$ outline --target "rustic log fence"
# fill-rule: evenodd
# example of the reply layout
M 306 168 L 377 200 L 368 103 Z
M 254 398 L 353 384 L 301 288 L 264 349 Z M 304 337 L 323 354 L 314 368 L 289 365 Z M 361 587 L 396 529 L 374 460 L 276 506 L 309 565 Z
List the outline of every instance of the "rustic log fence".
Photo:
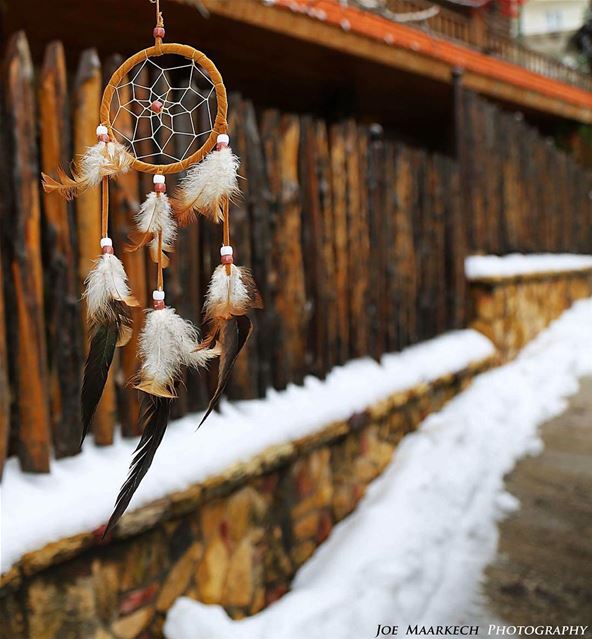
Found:
M 230 123 L 234 148 L 240 156 L 243 197 L 233 208 L 233 239 L 239 263 L 251 265 L 266 304 L 256 320 L 258 330 L 238 363 L 229 392 L 231 398 L 262 397 L 268 388 L 301 382 L 308 372 L 322 378 L 332 367 L 354 357 L 381 355 L 465 324 L 464 260 L 467 252 L 550 251 L 592 251 L 592 175 L 518 119 L 457 86 L 457 159 L 407 147 L 354 120 L 327 122 L 315 117 L 260 110 L 237 94 L 230 97 Z M 97 252 L 99 232 L 99 193 L 90 190 L 71 204 L 41 193 L 39 176 L 94 143 L 100 95 L 105 76 L 118 63 L 114 57 L 102 63 L 92 49 L 82 54 L 76 72 L 69 79 L 62 45 L 50 43 L 41 69 L 34 69 L 23 33 L 14 36 L 6 49 L 0 116 L 1 165 L 7 178 L 0 186 L 0 269 L 5 291 L 0 297 L 0 468 L 9 455 L 17 455 L 24 471 L 47 472 L 52 451 L 56 458 L 77 454 L 78 398 L 85 345 L 81 285 Z M 178 250 L 166 275 L 169 302 L 198 325 L 204 292 L 219 255 L 220 229 L 201 223 L 181 232 Z M 126 266 L 135 295 L 145 304 L 153 279 L 153 265 L 140 253 L 122 253 L 132 214 L 151 185 L 144 175 L 130 174 L 111 184 L 111 234 Z M 118 422 L 123 436 L 136 436 L 137 397 L 127 382 L 136 369 L 136 339 L 119 352 L 94 424 L 95 442 L 110 445 Z M 214 377 L 187 374 L 175 416 L 204 408 Z

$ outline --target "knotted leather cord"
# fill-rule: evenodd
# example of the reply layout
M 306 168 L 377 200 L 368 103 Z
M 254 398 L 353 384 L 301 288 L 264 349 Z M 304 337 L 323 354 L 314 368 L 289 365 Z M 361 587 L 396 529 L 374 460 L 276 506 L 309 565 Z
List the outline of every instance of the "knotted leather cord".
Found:
M 157 290 L 162 291 L 163 289 L 163 271 L 162 256 L 163 238 L 163 234 L 161 229 L 157 235 Z M 160 197 L 160 194 L 157 195 Z
M 229 203 L 228 198 L 224 198 L 223 205 L 223 212 L 224 216 L 223 221 L 223 244 L 226 246 L 230 246 L 230 230 L 229 207 Z M 231 272 L 231 264 L 225 264 L 227 276 L 230 276 Z
M 108 229 L 109 207 L 109 178 L 106 176 L 104 176 L 101 181 L 101 233 L 102 238 L 108 237 Z

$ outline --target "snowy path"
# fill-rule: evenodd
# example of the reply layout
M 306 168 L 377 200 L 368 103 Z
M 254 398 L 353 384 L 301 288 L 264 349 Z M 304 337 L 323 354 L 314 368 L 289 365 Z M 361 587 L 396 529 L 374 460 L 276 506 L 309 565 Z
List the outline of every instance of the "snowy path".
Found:
M 470 388 L 448 404 L 442 411 L 427 418 L 418 432 L 405 438 L 384 475 L 375 481 L 355 513 L 335 527 L 329 539 L 298 574 L 290 593 L 255 617 L 233 623 L 218 606 L 208 606 L 182 598 L 170 610 L 165 628 L 166 639 L 328 639 L 356 639 L 375 636 L 378 624 L 399 625 L 436 622 L 447 623 L 461 622 L 476 623 L 470 619 L 483 569 L 495 554 L 498 520 L 519 505 L 504 489 L 503 478 L 522 456 L 542 450 L 537 427 L 566 408 L 565 398 L 577 391 L 579 378 L 592 372 L 592 300 L 580 301 L 528 346 L 515 361 L 478 377 Z

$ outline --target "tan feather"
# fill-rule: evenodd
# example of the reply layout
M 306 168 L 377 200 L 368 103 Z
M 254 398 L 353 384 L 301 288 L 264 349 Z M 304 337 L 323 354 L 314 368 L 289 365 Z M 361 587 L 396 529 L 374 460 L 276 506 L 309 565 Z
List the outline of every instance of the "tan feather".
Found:
M 72 173 L 72 177 L 68 176 L 62 168 L 57 168 L 57 180 L 47 175 L 42 173 L 43 188 L 47 193 L 57 192 L 67 199 L 71 199 L 92 186 L 98 185 L 103 177 L 111 177 L 127 171 L 131 163 L 131 158 L 124 146 L 117 142 L 98 142 L 95 146 L 89 147 L 85 153 L 76 160 Z
M 178 222 L 180 226 L 185 226 L 196 220 L 196 213 L 200 213 L 216 224 L 224 220 L 223 204 L 226 199 L 233 200 L 240 194 L 237 177 L 239 161 L 228 146 L 208 154 L 202 161 L 191 168 L 181 182 L 171 203 Z

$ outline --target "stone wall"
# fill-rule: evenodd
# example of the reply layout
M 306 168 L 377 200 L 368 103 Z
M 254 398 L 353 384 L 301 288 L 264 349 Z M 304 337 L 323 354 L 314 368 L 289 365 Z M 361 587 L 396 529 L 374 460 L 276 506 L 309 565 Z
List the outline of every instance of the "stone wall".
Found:
M 248 462 L 229 468 L 226 473 L 125 515 L 108 544 L 99 545 L 102 529 L 66 539 L 24 556 L 18 565 L 4 576 L 0 589 L 0 624 L 9 639 L 147 639 L 160 637 L 165 612 L 181 593 L 205 602 L 222 604 L 235 619 L 253 614 L 286 593 L 295 572 L 327 537 L 334 525 L 354 509 L 371 481 L 383 471 L 401 438 L 471 382 L 475 374 L 492 366 L 492 360 L 479 362 L 463 371 L 395 395 L 344 422 L 333 423 L 314 435 L 271 448 Z
M 536 273 L 525 275 L 506 277 L 486 277 L 474 279 L 469 284 L 471 327 L 483 333 L 496 345 L 502 358 L 506 360 L 513 358 L 522 348 L 575 301 L 592 295 L 592 269 L 551 273 Z

